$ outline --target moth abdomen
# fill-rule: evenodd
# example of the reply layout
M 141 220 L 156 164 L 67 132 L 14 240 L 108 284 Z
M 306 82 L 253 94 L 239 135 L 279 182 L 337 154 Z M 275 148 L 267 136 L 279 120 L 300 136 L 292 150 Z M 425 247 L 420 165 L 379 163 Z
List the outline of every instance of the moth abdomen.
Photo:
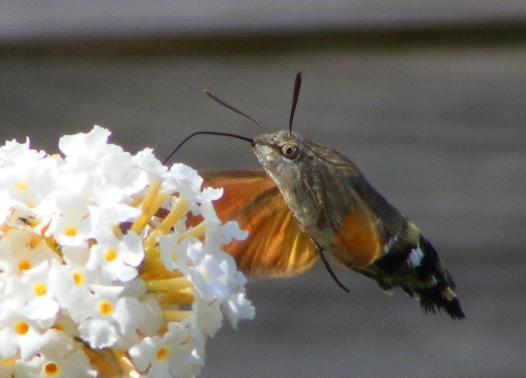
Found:
M 422 257 L 418 265 L 414 267 L 421 278 L 424 282 L 429 283 L 429 286 L 415 290 L 416 296 L 425 312 L 434 312 L 443 310 L 455 319 L 461 319 L 465 318 L 458 299 L 455 292 L 456 285 L 450 274 L 444 267 L 436 251 L 430 242 L 421 234 L 419 240 L 417 247 L 422 253 Z
M 427 289 L 416 290 L 417 297 L 422 307 L 425 312 L 431 312 L 444 311 L 454 319 L 464 319 L 465 317 L 457 297 L 452 288 L 448 286 L 443 289 L 437 286 Z
M 436 251 L 432 245 L 419 231 L 415 238 L 408 239 L 401 236 L 395 243 L 389 244 L 389 248 L 384 255 L 368 267 L 358 272 L 375 279 L 382 289 L 388 290 L 394 287 L 400 287 L 405 293 L 419 301 L 424 311 L 429 312 L 446 311 L 453 319 L 461 319 L 465 317 L 454 290 L 456 286 L 450 274 L 444 267 Z

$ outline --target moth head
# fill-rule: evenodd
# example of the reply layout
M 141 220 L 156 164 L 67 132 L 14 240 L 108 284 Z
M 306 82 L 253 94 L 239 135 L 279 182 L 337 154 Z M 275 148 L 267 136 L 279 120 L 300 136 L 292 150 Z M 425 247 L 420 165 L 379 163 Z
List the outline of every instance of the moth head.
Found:
M 217 132 L 200 132 L 205 134 L 225 135 L 248 141 L 251 143 L 257 158 L 266 171 L 280 187 L 288 180 L 300 177 L 301 165 L 297 163 L 301 161 L 303 154 L 303 138 L 297 134 L 292 132 L 292 128 L 294 117 L 302 82 L 301 71 L 295 77 L 291 109 L 289 119 L 288 130 L 283 130 L 276 132 L 261 135 L 253 139 L 247 138 L 236 134 Z M 240 115 L 266 130 L 265 126 L 254 118 L 230 104 L 212 92 L 203 90 L 206 95 L 221 105 Z
M 275 133 L 264 134 L 254 138 L 253 147 L 255 154 L 258 160 L 263 167 L 276 181 L 280 178 L 285 179 L 292 179 L 299 171 L 299 166 L 302 160 L 303 154 L 303 138 L 295 133 L 291 133 L 287 130 L 282 130 Z

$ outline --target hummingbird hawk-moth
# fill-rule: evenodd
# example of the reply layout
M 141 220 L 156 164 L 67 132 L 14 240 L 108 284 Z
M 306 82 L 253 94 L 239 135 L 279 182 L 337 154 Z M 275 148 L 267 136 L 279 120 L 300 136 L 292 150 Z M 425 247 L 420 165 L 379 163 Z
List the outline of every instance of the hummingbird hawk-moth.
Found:
M 288 129 L 257 136 L 253 139 L 233 134 L 217 132 L 197 132 L 185 139 L 179 146 L 195 134 L 215 134 L 232 136 L 249 142 L 264 171 L 225 171 L 204 173 L 205 186 L 223 188 L 224 196 L 213 204 L 221 221 L 236 220 L 241 228 L 249 231 L 248 238 L 225 245 L 225 250 L 234 257 L 240 270 L 252 277 L 289 277 L 306 271 L 321 257 L 332 276 L 341 287 L 345 288 L 336 277 L 324 256 L 324 252 L 328 253 L 336 263 L 373 279 L 385 291 L 399 286 L 405 293 L 419 301 L 425 312 L 446 311 L 453 319 L 461 319 L 465 317 L 455 293 L 455 283 L 430 242 L 423 236 L 418 227 L 404 216 L 373 187 L 354 163 L 336 150 L 317 144 L 292 131 L 292 123 L 301 85 L 301 72 L 296 77 Z M 263 127 L 263 125 L 210 92 L 205 91 L 211 98 Z

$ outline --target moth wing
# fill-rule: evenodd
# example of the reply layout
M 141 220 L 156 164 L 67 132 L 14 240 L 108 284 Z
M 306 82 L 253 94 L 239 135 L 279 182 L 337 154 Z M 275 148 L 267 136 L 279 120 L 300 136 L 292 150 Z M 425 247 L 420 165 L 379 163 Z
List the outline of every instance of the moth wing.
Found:
M 336 243 L 339 247 L 338 260 L 345 265 L 352 268 L 362 268 L 369 265 L 381 256 L 381 236 L 376 224 L 376 217 L 363 200 L 355 196 L 355 202 L 353 208 L 345 215 L 336 232 Z
M 275 183 L 260 171 L 228 171 L 224 172 L 210 172 L 202 174 L 205 180 L 203 185 L 207 187 L 223 188 L 224 192 L 222 198 L 214 202 L 214 206 L 221 221 L 236 220 L 239 224 L 240 228 L 249 232 L 248 236 L 245 240 L 233 242 L 223 247 L 225 251 L 233 256 L 240 270 L 252 277 L 285 277 L 299 274 L 310 268 L 315 263 L 317 256 L 317 249 L 308 235 L 301 231 L 291 212 L 284 201 Z

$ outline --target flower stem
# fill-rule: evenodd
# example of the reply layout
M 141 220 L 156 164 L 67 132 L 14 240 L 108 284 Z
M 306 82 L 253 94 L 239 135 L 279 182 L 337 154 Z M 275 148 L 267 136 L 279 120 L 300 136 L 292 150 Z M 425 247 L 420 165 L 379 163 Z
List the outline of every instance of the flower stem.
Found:
M 200 224 L 181 234 L 178 239 L 178 242 L 180 242 L 186 238 L 187 237 L 192 237 L 199 238 L 204 236 L 208 227 L 205 221 L 202 221 Z
M 162 313 L 165 320 L 166 321 L 181 321 L 191 316 L 192 311 L 176 310 L 163 310 Z
M 169 232 L 171 228 L 182 215 L 187 211 L 189 207 L 189 203 L 183 199 L 178 198 L 172 208 L 168 214 L 160 224 L 159 229 L 161 233 L 165 234 Z
M 140 374 L 135 367 L 127 355 L 123 352 L 114 348 L 111 348 L 111 351 L 117 362 L 121 370 L 123 376 L 126 376 L 132 378 L 139 378 Z
M 163 193 L 159 193 L 159 191 L 161 184 L 160 180 L 154 179 L 151 183 L 149 188 L 141 204 L 142 214 L 136 218 L 131 227 L 131 230 L 137 234 L 139 234 L 144 228 L 148 222 L 157 211 L 166 199 L 167 195 Z
M 97 351 L 93 349 L 85 347 L 83 349 L 87 356 L 91 364 L 95 365 L 97 367 L 97 371 L 101 374 L 102 377 L 116 377 L 121 376 L 119 369 L 112 364 Z
M 176 303 L 181 304 L 189 304 L 193 302 L 194 298 L 191 287 L 183 289 L 176 292 L 172 292 L 162 293 L 159 297 L 159 303 L 164 304 L 172 304 Z
M 146 285 L 150 291 L 159 291 L 174 292 L 191 287 L 190 281 L 185 277 L 176 277 L 174 278 L 162 279 L 152 280 L 146 281 Z

